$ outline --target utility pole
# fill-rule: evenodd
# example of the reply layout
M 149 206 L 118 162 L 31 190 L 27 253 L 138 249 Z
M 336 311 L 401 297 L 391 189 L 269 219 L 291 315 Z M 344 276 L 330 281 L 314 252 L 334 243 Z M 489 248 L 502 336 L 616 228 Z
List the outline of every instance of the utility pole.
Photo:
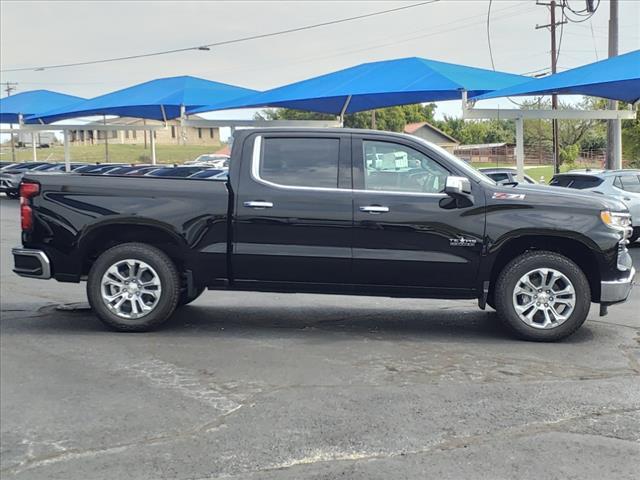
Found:
M 555 74 L 557 70 L 557 60 L 558 58 L 556 40 L 556 26 L 568 23 L 565 21 L 556 22 L 556 0 L 551 0 L 550 3 L 537 2 L 536 5 L 543 5 L 549 7 L 550 11 L 550 23 L 545 25 L 537 25 L 535 29 L 549 28 L 551 35 L 551 73 Z M 559 174 L 559 148 L 558 125 L 558 119 L 552 119 L 552 156 L 554 172 Z M 552 109 L 557 111 L 558 103 L 557 94 L 552 94 Z
M 15 141 L 13 131 L 13 124 L 10 124 L 10 141 L 12 161 L 14 163 L 16 162 Z M 4 82 L 3 85 L 5 85 L 5 91 L 7 94 L 7 96 L 10 96 L 12 92 L 17 89 L 17 83 L 11 82 Z
M 607 121 L 607 146 L 606 169 L 618 169 L 622 168 L 621 136 L 621 120 L 617 119 Z M 608 54 L 610 58 L 618 55 L 618 0 L 610 0 L 610 15 L 608 29 Z M 618 110 L 618 102 L 614 100 L 608 100 L 608 109 L 613 110 Z

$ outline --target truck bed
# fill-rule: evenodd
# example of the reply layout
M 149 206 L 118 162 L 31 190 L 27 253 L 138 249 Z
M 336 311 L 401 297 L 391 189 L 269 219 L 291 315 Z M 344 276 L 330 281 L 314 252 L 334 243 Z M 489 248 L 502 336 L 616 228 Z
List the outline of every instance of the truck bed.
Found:
M 111 241 L 128 236 L 139 238 L 141 233 L 156 239 L 162 237 L 183 260 L 188 269 L 201 269 L 204 262 L 220 277 L 226 277 L 226 264 L 229 193 L 226 182 L 196 179 L 92 175 L 84 174 L 46 175 L 48 174 L 26 174 L 25 179 L 40 183 L 42 193 L 33 200 L 34 215 L 39 218 L 36 229 L 23 238 L 24 247 L 43 249 L 56 267 L 53 273 L 54 278 L 63 281 L 79 281 L 79 271 L 86 275 L 92 250 L 104 249 Z

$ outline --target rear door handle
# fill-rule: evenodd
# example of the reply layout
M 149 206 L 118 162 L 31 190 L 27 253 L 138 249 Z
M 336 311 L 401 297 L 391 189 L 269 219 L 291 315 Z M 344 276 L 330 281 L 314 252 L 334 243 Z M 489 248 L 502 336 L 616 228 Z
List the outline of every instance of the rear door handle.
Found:
M 258 209 L 271 208 L 274 206 L 272 202 L 260 201 L 245 201 L 243 205 L 245 206 L 245 207 Z
M 370 205 L 368 206 L 361 206 L 359 207 L 360 211 L 365 212 L 371 213 L 372 214 L 376 214 L 389 212 L 389 207 L 376 205 Z

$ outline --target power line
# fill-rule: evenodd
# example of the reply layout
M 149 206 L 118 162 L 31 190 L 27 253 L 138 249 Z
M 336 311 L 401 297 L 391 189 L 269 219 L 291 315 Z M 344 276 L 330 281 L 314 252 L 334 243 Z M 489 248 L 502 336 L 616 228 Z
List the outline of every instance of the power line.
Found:
M 81 62 L 42 66 L 26 67 L 0 70 L 2 72 L 33 71 L 41 71 L 45 70 L 113 62 L 143 58 L 164 55 L 188 51 L 209 50 L 214 47 L 266 38 L 323 27 L 382 15 L 418 7 L 437 2 L 438 0 L 429 0 L 421 2 L 394 8 L 320 23 L 263 34 L 255 35 L 228 40 L 188 47 L 148 53 Z
M 597 43 L 596 41 L 592 22 L 590 22 L 591 32 L 593 42 L 596 61 L 599 61 L 599 59 L 597 47 Z
M 367 44 L 368 46 L 356 49 L 343 50 L 327 55 L 316 57 L 311 57 L 307 56 L 287 61 L 286 64 L 276 63 L 268 65 L 267 68 L 276 68 L 284 65 L 289 66 L 296 65 L 324 60 L 366 51 L 374 50 L 390 46 L 395 46 L 400 44 L 438 35 L 452 32 L 457 30 L 466 29 L 476 24 L 476 22 L 468 23 L 451 28 L 449 25 L 476 18 L 483 17 L 482 23 L 484 24 L 484 18 L 485 14 L 481 14 L 462 18 L 430 27 L 428 32 L 420 35 L 407 37 L 404 35 L 398 39 L 380 44 L 373 45 Z M 246 69 L 241 69 L 233 68 L 224 70 L 216 69 L 216 74 L 234 72 L 249 72 L 264 69 L 263 65 L 257 68 L 252 66 L 252 68 Z M 514 14 L 505 14 L 498 17 L 494 15 L 492 20 L 508 18 L 520 14 L 519 12 Z M 496 12 L 501 12 L 512 9 L 519 5 L 493 10 Z M 433 27 L 443 27 L 447 25 L 447 28 L 437 30 Z M 417 32 L 413 31 L 408 34 L 410 35 Z M 418 32 L 425 31 L 422 28 Z
M 487 38 L 488 46 L 490 57 L 492 68 L 495 72 L 495 67 L 492 49 L 490 31 L 490 21 L 492 2 L 494 0 L 489 0 L 487 15 L 486 24 Z
M 569 21 L 573 23 L 581 23 L 585 22 L 589 20 L 594 16 L 600 5 L 600 0 L 599 0 L 591 12 L 588 8 L 577 11 L 571 8 L 568 0 L 562 0 L 561 3 L 562 15 Z M 577 20 L 566 13 L 566 9 L 576 16 L 582 19 Z
M 487 39 L 492 68 L 495 72 L 495 65 L 492 51 L 491 38 L 490 22 L 492 2 L 494 0 L 489 0 L 489 3 L 487 12 L 486 27 Z M 515 101 L 509 97 L 506 97 L 511 103 L 522 108 L 523 104 Z

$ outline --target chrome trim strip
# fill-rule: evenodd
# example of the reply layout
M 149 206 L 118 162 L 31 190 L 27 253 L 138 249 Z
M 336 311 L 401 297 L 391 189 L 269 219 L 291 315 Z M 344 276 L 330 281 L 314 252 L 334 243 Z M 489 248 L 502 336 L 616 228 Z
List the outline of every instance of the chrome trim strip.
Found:
M 373 190 L 357 189 L 348 189 L 320 187 L 291 186 L 278 184 L 261 178 L 259 174 L 259 170 L 261 157 L 262 139 L 262 135 L 255 136 L 252 155 L 251 174 L 252 179 L 258 183 L 275 188 L 302 191 L 315 191 L 340 192 L 375 194 L 416 196 L 429 197 L 436 197 L 443 198 L 448 196 L 443 193 L 406 192 L 400 191 Z
M 636 272 L 635 268 L 632 267 L 627 277 L 612 281 L 601 281 L 601 288 L 600 303 L 617 303 L 626 301 L 632 288 Z
M 17 274 L 24 277 L 34 278 L 47 279 L 51 278 L 51 266 L 50 262 L 46 253 L 40 250 L 28 249 L 17 247 L 12 249 L 12 256 L 28 256 L 37 258 L 39 260 L 41 267 L 41 274 L 35 275 L 14 270 L 13 271 Z
M 390 211 L 389 207 L 384 206 L 380 206 L 373 205 L 369 206 L 360 206 L 359 209 L 360 211 L 365 212 L 376 214 L 379 213 L 386 213 Z
M 244 207 L 251 208 L 255 208 L 262 209 L 267 208 L 271 208 L 275 205 L 271 202 L 261 201 L 246 201 L 243 203 Z

